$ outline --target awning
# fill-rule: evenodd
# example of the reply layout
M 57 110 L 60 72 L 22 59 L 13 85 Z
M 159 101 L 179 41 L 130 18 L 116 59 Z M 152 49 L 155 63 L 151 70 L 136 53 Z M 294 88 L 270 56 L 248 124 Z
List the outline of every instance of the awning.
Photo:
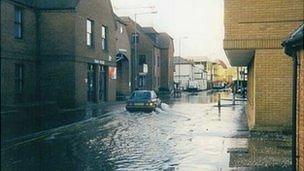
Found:
M 225 50 L 226 55 L 229 61 L 231 66 L 245 66 L 249 65 L 250 61 L 251 61 L 255 54 L 255 50 Z

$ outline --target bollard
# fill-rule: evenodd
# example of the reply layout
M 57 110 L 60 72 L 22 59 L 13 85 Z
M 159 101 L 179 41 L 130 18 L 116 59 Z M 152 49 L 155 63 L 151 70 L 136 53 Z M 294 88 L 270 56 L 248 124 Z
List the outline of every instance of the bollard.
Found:
M 233 105 L 235 105 L 235 98 L 237 89 L 234 85 L 233 97 L 233 101 L 232 99 L 233 102 Z
M 221 107 L 221 94 L 218 94 L 218 107 Z

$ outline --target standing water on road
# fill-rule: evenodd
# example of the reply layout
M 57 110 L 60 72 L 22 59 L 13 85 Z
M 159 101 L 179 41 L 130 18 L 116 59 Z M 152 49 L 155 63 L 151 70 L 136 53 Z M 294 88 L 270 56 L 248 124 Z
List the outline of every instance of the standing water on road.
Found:
M 183 94 L 182 99 L 167 99 L 162 108 L 150 113 L 130 113 L 125 110 L 123 106 L 117 107 L 109 114 L 50 131 L 24 142 L 18 143 L 5 148 L 1 150 L 1 170 L 115 170 L 228 170 L 237 167 L 246 167 L 257 166 L 253 164 L 245 165 L 237 163 L 239 155 L 244 155 L 244 160 L 250 151 L 249 145 L 257 149 L 248 139 L 248 135 L 244 105 L 245 101 L 233 106 L 228 105 L 219 109 L 217 106 L 217 94 L 209 92 L 201 92 L 197 94 Z M 289 151 L 280 151 L 281 156 L 277 158 L 272 158 L 274 166 L 286 164 L 285 163 L 289 164 Z M 229 93 L 222 93 L 222 96 L 229 96 Z M 226 101 L 227 105 L 233 102 Z M 258 159 L 258 155 L 253 160 Z

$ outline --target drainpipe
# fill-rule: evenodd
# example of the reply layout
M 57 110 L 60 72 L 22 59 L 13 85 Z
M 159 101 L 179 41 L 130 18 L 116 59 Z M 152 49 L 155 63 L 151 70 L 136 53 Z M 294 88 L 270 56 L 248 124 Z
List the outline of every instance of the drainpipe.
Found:
M 297 135 L 297 120 L 296 122 L 297 116 L 297 70 L 298 64 L 297 55 L 295 51 L 292 56 L 293 58 L 293 77 L 292 102 L 292 170 L 295 171 L 297 170 L 297 143 L 296 139 Z
M 40 67 L 41 61 L 41 56 L 40 45 L 41 41 L 40 34 L 41 36 L 40 29 L 40 12 L 39 10 L 35 8 L 34 11 L 35 15 L 35 19 L 36 25 L 35 23 L 36 35 L 36 93 L 36 97 L 39 102 L 41 102 L 42 99 L 41 94 L 41 69 L 40 71 L 41 65 Z

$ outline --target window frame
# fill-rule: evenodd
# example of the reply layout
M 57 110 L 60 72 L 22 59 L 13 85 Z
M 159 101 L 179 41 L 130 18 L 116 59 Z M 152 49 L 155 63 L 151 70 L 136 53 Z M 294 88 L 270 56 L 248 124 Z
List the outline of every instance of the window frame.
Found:
M 132 33 L 131 38 L 131 43 L 134 44 L 136 43 L 137 45 L 139 42 L 139 34 L 137 33 Z
M 22 39 L 23 37 L 23 12 L 21 7 L 17 6 L 15 6 L 14 13 L 14 37 L 17 39 Z M 18 16 L 17 18 L 17 14 L 19 14 Z
M 94 25 L 94 21 L 88 18 L 87 17 L 86 24 L 86 43 L 87 47 L 92 47 L 90 48 L 94 47 L 94 27 L 93 29 Z M 88 23 L 90 23 L 90 32 L 89 30 Z M 90 36 L 90 40 L 89 38 Z
M 108 33 L 108 27 L 104 25 L 102 25 L 101 34 L 101 40 L 102 38 L 101 43 L 101 47 L 103 51 L 108 51 L 108 36 L 109 38 Z

